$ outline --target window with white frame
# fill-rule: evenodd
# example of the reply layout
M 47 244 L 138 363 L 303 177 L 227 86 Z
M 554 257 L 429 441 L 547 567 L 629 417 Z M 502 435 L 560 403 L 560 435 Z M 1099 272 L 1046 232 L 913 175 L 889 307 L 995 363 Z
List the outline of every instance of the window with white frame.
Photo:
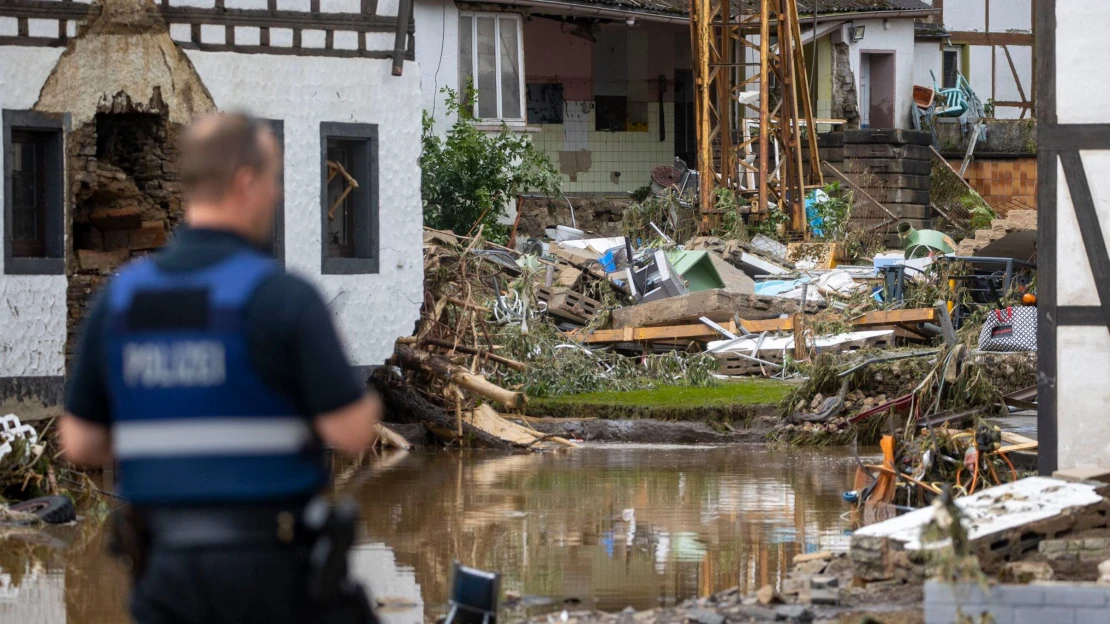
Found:
M 476 101 L 468 103 L 473 107 L 473 114 L 476 119 L 522 120 L 524 116 L 522 95 L 524 86 L 522 62 L 523 55 L 520 16 L 491 13 L 462 13 L 460 17 L 459 47 L 460 85 L 463 90 L 468 82 L 473 84 Z

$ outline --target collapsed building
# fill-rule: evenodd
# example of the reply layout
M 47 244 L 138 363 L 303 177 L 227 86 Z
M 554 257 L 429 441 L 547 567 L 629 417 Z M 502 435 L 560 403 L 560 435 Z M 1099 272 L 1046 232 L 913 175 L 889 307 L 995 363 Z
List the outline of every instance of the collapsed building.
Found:
M 0 397 L 7 401 L 29 400 L 47 406 L 59 403 L 67 366 L 89 301 L 123 263 L 163 246 L 183 220 L 183 201 L 177 168 L 177 138 L 185 124 L 198 115 L 218 110 L 245 110 L 267 121 L 284 149 L 284 192 L 269 247 L 288 269 L 310 276 L 326 295 L 353 360 L 362 367 L 380 363 L 416 319 L 422 272 L 419 187 L 405 182 L 418 177 L 420 71 L 413 61 L 412 23 L 397 2 L 202 1 L 100 0 L 91 3 L 32 1 L 0 5 L 0 106 L 3 110 L 3 271 L 1 277 Z

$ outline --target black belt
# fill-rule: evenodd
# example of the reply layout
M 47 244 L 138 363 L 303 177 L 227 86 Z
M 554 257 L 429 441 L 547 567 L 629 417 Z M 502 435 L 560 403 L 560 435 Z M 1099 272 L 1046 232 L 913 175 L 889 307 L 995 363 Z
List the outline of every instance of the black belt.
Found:
M 148 529 L 151 546 L 165 548 L 201 548 L 206 547 L 292 545 L 302 534 L 298 519 L 301 511 L 300 507 L 244 506 L 245 507 L 158 508 L 144 509 L 142 513 Z

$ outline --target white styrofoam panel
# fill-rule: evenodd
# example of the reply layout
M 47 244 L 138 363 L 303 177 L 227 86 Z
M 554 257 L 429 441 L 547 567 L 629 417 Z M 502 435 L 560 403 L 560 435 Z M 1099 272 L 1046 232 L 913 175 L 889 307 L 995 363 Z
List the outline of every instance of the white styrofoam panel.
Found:
M 69 37 L 76 37 L 77 33 L 77 22 L 74 20 L 68 20 L 66 26 L 66 35 Z
M 66 279 L 64 275 L 39 275 L 17 276 L 0 274 L 0 356 L 0 377 L 17 376 L 58 376 L 64 373 L 64 345 L 66 338 Z M 5 46 L 0 53 L 0 109 L 27 110 L 32 108 L 43 85 L 63 51 L 60 47 L 31 47 Z M 4 240 L 0 236 L 0 263 L 2 263 Z M 5 151 L 0 149 L 0 169 L 4 164 Z M 3 200 L 4 186 L 0 184 L 0 204 Z M 3 215 L 0 211 L 0 231 L 3 231 Z
M 333 313 L 353 363 L 360 365 L 381 364 L 392 352 L 395 338 L 410 333 L 418 315 L 423 290 L 422 225 L 418 161 L 420 150 L 420 67 L 406 61 L 402 77 L 392 77 L 390 60 L 215 53 L 191 50 L 187 53 L 220 109 L 246 109 L 261 117 L 283 120 L 285 139 L 285 200 L 286 262 L 288 269 L 307 276 L 320 288 Z M 379 185 L 380 273 L 357 275 L 321 275 L 320 126 L 322 122 L 377 123 L 379 134 Z
M 170 6 L 177 7 L 206 8 L 215 8 L 215 0 L 170 0 Z

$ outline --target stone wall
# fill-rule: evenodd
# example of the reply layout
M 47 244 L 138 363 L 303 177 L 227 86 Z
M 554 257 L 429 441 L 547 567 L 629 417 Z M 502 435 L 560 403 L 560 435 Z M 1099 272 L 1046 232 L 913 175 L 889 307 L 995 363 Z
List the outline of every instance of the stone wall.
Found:
M 977 622 L 982 614 L 989 613 L 997 624 L 1038 624 L 1059 623 L 1080 624 L 1102 624 L 1110 620 L 1110 586 L 1092 583 L 1041 582 L 1024 585 L 997 585 L 984 589 L 977 584 L 950 585 L 930 580 L 925 586 L 925 624 L 950 624 L 958 621 L 959 612 Z
M 832 99 L 831 116 L 837 119 L 844 119 L 848 122 L 839 129 L 843 130 L 859 129 L 860 125 L 859 101 L 854 73 L 851 68 L 850 57 L 850 49 L 848 43 L 835 43 L 833 47 Z
M 68 167 L 73 195 L 72 232 L 73 253 L 68 264 L 66 360 L 68 364 L 74 355 L 78 330 L 87 311 L 90 298 L 121 265 L 165 244 L 168 234 L 182 219 L 182 199 L 177 164 L 177 136 L 180 126 L 169 121 L 168 112 L 157 88 L 150 103 L 137 104 L 122 91 L 110 100 L 103 101 L 93 119 L 72 131 L 67 140 Z
M 543 237 L 545 228 L 552 228 L 558 225 L 570 226 L 574 223 L 589 235 L 606 236 L 617 236 L 621 234 L 621 223 L 624 211 L 634 202 L 627 194 L 619 197 L 605 198 L 572 197 L 568 198 L 540 198 L 532 197 L 522 198 L 518 211 L 517 238 Z M 572 221 L 571 212 L 572 204 L 574 216 Z

